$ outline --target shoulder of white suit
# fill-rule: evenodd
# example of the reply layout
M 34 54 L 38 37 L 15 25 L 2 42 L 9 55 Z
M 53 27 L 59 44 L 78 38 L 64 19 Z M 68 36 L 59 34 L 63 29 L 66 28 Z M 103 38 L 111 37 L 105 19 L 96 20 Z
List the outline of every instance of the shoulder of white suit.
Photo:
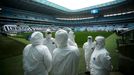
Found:
M 69 48 L 73 51 L 76 52 L 74 51 L 78 51 L 78 48 L 74 46 L 70 46 Z
M 35 46 L 37 47 L 39 51 L 44 52 L 49 49 L 48 48 L 48 47 L 44 45 L 37 45 L 39 46 Z
M 29 45 L 26 45 L 24 49 L 26 49 L 32 46 L 32 44 L 27 44 Z
M 84 45 L 88 45 L 88 42 L 85 42 Z

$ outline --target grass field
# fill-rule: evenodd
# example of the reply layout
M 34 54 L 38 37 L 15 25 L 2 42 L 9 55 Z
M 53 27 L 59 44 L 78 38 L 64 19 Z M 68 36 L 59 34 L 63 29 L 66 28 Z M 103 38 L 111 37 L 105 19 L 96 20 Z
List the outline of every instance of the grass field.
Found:
M 9 38 L 4 36 L 0 36 L 0 59 L 5 59 L 6 58 L 15 56 L 23 54 L 22 53 L 22 51 L 25 46 L 26 45 L 22 42 L 18 42 L 20 41 L 13 40 Z
M 95 37 L 100 35 L 105 37 L 106 38 L 112 34 L 112 32 L 105 32 L 99 31 L 101 32 L 76 32 L 75 34 L 75 38 L 76 42 L 81 49 L 83 45 L 87 40 L 87 36 L 92 36 L 94 40 Z
M 1 43 L 0 44 L 0 60 L 1 58 L 0 63 L 0 74 L 3 75 L 23 75 L 22 62 L 22 51 L 25 45 L 29 43 L 26 39 L 23 38 L 27 38 L 31 33 L 27 33 L 29 34 L 22 35 L 20 34 L 16 37 L 5 37 L 1 36 L 0 38 L 0 42 L 3 42 Z M 81 48 L 83 44 L 87 39 L 88 34 L 89 35 L 93 36 L 93 38 L 98 35 L 102 35 L 106 37 L 106 47 L 110 53 L 110 54 L 112 58 L 112 63 L 114 67 L 114 70 L 112 71 L 117 71 L 118 69 L 118 55 L 116 51 L 116 42 L 117 36 L 111 32 L 78 32 L 74 34 L 76 35 L 76 41 L 79 47 L 80 51 L 80 58 L 79 71 L 79 75 L 86 75 L 84 74 L 85 70 L 85 63 L 83 49 Z

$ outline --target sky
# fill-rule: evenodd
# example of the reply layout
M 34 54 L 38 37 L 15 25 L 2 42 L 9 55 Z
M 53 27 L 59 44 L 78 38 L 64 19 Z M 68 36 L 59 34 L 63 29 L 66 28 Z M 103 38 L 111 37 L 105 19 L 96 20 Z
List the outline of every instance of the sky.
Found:
M 52 2 L 59 5 L 69 9 L 72 10 L 76 10 L 88 7 L 97 5 L 109 2 L 114 1 L 116 0 L 48 0 L 46 1 Z

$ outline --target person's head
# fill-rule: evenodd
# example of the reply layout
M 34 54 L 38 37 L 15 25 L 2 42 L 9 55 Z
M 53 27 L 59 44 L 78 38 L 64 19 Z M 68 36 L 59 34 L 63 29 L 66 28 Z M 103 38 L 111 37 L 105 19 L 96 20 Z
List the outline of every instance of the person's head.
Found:
M 104 48 L 105 44 L 105 38 L 102 36 L 97 36 L 95 39 L 95 47 L 96 49 L 100 49 Z
M 45 33 L 45 37 L 48 39 L 52 37 L 52 33 L 50 29 L 47 29 Z
M 42 40 L 43 42 L 43 38 L 44 38 L 42 33 L 37 31 L 35 32 L 33 32 L 31 36 L 30 41 L 31 42 L 33 46 L 38 45 L 43 43 Z
M 62 29 L 58 30 L 55 34 L 55 37 L 56 43 L 59 48 L 62 48 L 67 46 L 68 36 L 68 35 L 67 31 L 66 31 Z
M 89 43 L 92 43 L 92 36 L 88 36 L 88 38 L 87 38 Z

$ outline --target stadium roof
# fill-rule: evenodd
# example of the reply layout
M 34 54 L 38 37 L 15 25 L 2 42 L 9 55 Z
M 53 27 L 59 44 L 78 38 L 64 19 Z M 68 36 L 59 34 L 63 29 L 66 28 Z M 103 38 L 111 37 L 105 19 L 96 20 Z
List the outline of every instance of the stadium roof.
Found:
M 106 6 L 119 3 L 124 1 L 126 0 L 32 0 L 32 1 L 43 4 L 56 8 L 64 11 L 71 12 L 76 12 L 80 11 L 87 10 L 100 7 Z
M 61 18 L 61 17 L 65 18 L 69 18 L 72 17 L 76 18 L 79 17 L 77 18 L 82 17 L 91 17 L 95 15 L 91 13 L 92 10 L 97 9 L 98 9 L 99 13 L 96 15 L 101 16 L 102 14 L 102 16 L 106 14 L 118 13 L 123 12 L 132 11 L 134 8 L 133 6 L 134 0 L 117 0 L 111 1 L 107 3 L 96 5 L 86 7 L 82 7 L 82 9 L 78 9 L 74 10 L 69 9 L 55 3 L 51 2 L 47 0 L 2 0 L 0 3 L 0 8 L 4 9 L 4 7 L 8 7 L 22 10 L 30 11 L 38 13 L 47 15 L 52 16 L 58 18 L 56 17 Z M 43 3 L 40 3 L 40 1 L 44 1 L 44 5 Z M 92 1 L 96 1 L 94 0 L 89 0 Z M 75 1 L 77 0 L 73 0 L 71 1 Z M 58 0 L 60 1 L 62 0 Z M 104 0 L 100 0 L 102 1 Z M 69 2 L 70 4 L 70 1 Z M 75 4 L 74 5 L 75 7 Z

